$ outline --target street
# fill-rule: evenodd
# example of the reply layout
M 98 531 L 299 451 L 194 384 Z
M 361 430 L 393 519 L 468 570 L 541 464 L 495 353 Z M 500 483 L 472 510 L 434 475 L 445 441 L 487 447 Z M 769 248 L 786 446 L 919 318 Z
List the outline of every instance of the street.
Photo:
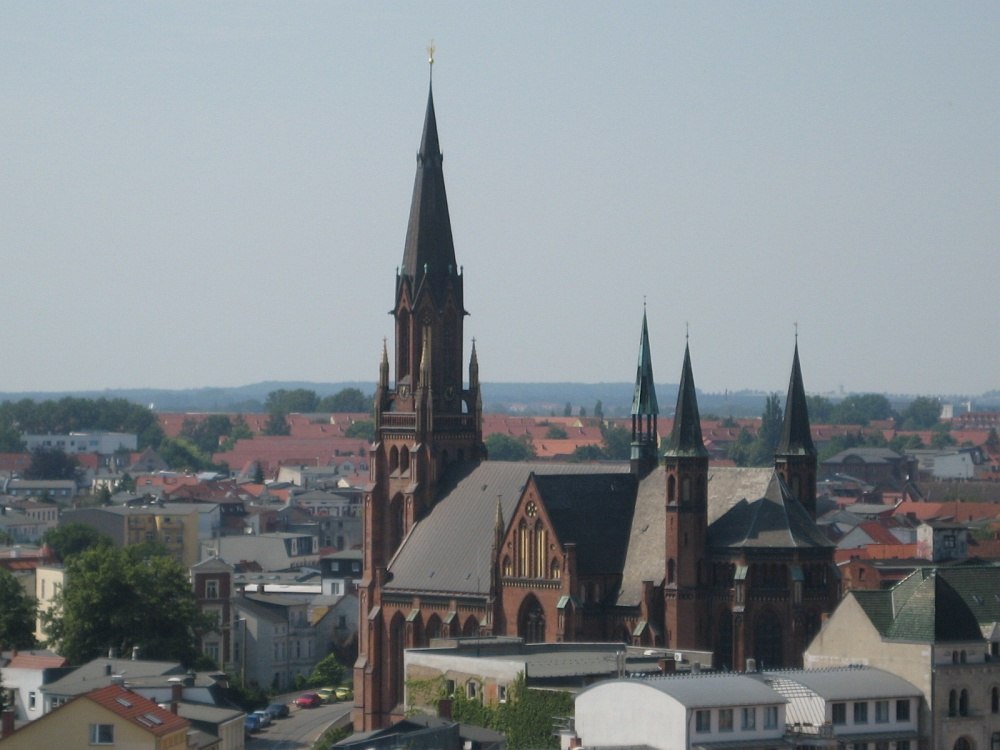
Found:
M 288 718 L 276 720 L 268 727 L 252 735 L 252 739 L 246 743 L 247 750 L 308 750 L 324 731 L 334 723 L 347 723 L 353 705 L 351 701 L 340 702 L 309 709 L 300 708 L 292 703 L 297 694 L 292 694 L 278 699 L 288 701 L 291 713 Z

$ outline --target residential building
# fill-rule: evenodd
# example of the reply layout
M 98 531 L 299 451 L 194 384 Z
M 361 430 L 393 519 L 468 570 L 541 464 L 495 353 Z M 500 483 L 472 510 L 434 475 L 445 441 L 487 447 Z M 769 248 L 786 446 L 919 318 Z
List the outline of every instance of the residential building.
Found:
M 77 482 L 71 479 L 63 480 L 39 480 L 17 479 L 12 478 L 2 480 L 0 490 L 4 494 L 24 498 L 34 497 L 47 498 L 58 502 L 63 505 L 67 504 L 78 492 Z
M 320 559 L 320 569 L 322 573 L 322 583 L 323 593 L 332 596 L 339 596 L 354 592 L 357 583 L 362 577 L 363 556 L 361 551 L 357 549 L 348 549 L 341 551 L 324 555 Z
M 234 600 L 233 663 L 244 677 L 246 682 L 277 691 L 291 690 L 297 677 L 307 677 L 318 661 L 329 652 L 328 643 L 318 641 L 316 630 L 311 626 L 308 615 L 308 602 L 300 598 L 284 595 L 262 594 L 248 594 Z
M 41 687 L 59 676 L 61 670 L 65 668 L 67 663 L 66 659 L 49 651 L 37 649 L 19 652 L 15 650 L 0 655 L 0 673 L 2 673 L 2 691 L 7 693 L 6 705 L 13 708 L 16 721 L 30 721 L 43 716 L 43 704 Z
M 209 558 L 190 567 L 190 574 L 192 587 L 199 605 L 204 613 L 210 614 L 218 626 L 215 630 L 203 634 L 201 640 L 201 651 L 216 663 L 223 672 L 227 669 L 232 646 L 231 624 L 233 620 L 232 607 L 234 567 L 219 558 Z
M 186 750 L 188 746 L 189 721 L 161 707 L 154 702 L 119 685 L 111 685 L 89 691 L 68 702 L 57 710 L 25 725 L 0 741 L 3 750 L 36 750 L 43 748 L 85 749 L 96 746 L 122 747 L 137 750 Z M 218 742 L 214 742 L 202 748 L 218 748 Z
M 199 561 L 201 543 L 209 541 L 218 536 L 221 521 L 219 506 L 211 503 L 160 503 L 154 502 L 143 505 L 93 507 L 68 510 L 62 515 L 61 524 L 81 523 L 105 533 L 119 546 L 153 542 L 162 544 L 174 559 L 187 568 Z
M 318 539 L 312 535 L 277 532 L 273 533 L 250 534 L 239 536 L 224 536 L 202 545 L 202 557 L 218 556 L 237 565 L 244 561 L 255 561 L 263 571 L 280 571 L 293 570 L 304 567 L 319 567 L 319 550 Z
M 803 654 L 808 668 L 866 664 L 896 674 L 916 686 L 921 692 L 919 724 L 921 750 L 969 750 L 1000 746 L 1000 592 L 1000 566 L 962 565 L 948 568 L 930 567 L 919 569 L 889 590 L 856 590 L 848 593 Z
M 70 455 L 74 454 L 93 453 L 108 457 L 120 451 L 133 452 L 137 450 L 138 438 L 136 434 L 98 431 L 88 431 L 57 435 L 48 434 L 44 435 L 26 434 L 22 436 L 28 451 L 33 451 L 37 449 L 59 450 Z

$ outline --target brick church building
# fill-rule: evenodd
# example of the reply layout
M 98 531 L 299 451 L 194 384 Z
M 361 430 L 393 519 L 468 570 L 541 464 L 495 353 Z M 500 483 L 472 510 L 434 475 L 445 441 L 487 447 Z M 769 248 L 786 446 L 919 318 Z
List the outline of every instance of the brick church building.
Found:
M 356 732 L 382 727 L 402 715 L 404 695 L 403 651 L 442 636 L 516 635 L 527 641 L 621 641 L 629 644 L 713 651 L 716 666 L 741 669 L 750 658 L 768 667 L 796 666 L 823 613 L 832 611 L 840 594 L 831 545 L 815 526 L 816 451 L 812 443 L 797 348 L 794 355 L 781 438 L 772 469 L 711 469 L 702 439 L 689 350 L 685 350 L 673 427 L 664 461 L 658 458 L 658 413 L 645 312 L 642 321 L 632 414 L 632 448 L 629 462 L 584 464 L 488 461 L 482 438 L 482 401 L 475 343 L 464 376 L 463 323 L 466 314 L 462 270 L 456 263 L 433 100 L 429 92 L 402 262 L 395 279 L 393 357 L 384 346 L 375 398 L 376 437 L 371 449 L 370 482 L 364 493 L 364 575 L 359 587 L 359 656 L 354 668 Z

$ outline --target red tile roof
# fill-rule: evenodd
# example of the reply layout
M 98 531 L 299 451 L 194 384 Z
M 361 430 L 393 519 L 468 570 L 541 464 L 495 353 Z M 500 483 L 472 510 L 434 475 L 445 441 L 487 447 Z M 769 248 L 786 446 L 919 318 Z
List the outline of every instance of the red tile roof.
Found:
M 153 701 L 118 685 L 114 684 L 87 693 L 82 697 L 100 705 L 148 732 L 161 737 L 187 728 L 191 725 L 189 721 L 161 707 Z

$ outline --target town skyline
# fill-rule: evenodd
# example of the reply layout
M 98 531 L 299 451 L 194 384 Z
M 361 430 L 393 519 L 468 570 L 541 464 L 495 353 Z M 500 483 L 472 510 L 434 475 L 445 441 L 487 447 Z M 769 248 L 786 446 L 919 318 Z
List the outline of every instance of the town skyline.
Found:
M 979 395 L 999 388 L 1000 350 L 987 337 L 1000 321 L 989 267 L 1000 225 L 1000 156 L 995 138 L 1000 92 L 989 71 L 1000 66 L 995 39 L 1000 10 L 986 3 L 941 8 L 890 3 L 873 7 L 637 4 L 622 12 L 593 3 L 468 9 L 445 2 L 402 8 L 356 5 L 107 4 L 99 15 L 74 6 L 13 3 L 0 33 L 6 98 L 2 107 L 0 240 L 15 260 L 7 287 L 11 318 L 0 336 L 9 363 L 0 387 L 4 392 L 229 386 L 266 381 L 375 382 L 383 338 L 391 335 L 392 269 L 400 263 L 428 74 L 423 47 L 436 39 L 434 88 L 456 248 L 467 287 L 466 352 L 474 336 L 485 382 L 630 382 L 645 299 L 657 382 L 676 383 L 687 332 L 698 390 L 784 391 L 797 326 L 806 389 L 811 393 L 852 392 Z

